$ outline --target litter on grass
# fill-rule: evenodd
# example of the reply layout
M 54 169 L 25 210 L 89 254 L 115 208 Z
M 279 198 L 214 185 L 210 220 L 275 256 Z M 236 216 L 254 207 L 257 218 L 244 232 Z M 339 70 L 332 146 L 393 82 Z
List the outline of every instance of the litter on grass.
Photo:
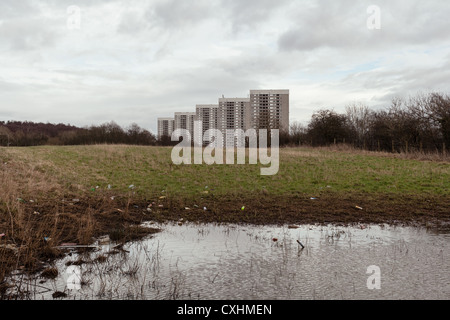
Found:
M 105 244 L 109 244 L 110 240 L 109 236 L 107 235 L 105 236 L 101 236 L 103 237 L 98 238 L 98 244 L 102 245 Z

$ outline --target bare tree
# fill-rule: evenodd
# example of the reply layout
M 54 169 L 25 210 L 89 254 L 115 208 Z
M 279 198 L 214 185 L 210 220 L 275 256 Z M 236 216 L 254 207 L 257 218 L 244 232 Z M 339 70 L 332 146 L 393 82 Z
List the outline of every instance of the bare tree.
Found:
M 7 146 L 9 146 L 11 143 L 13 139 L 13 135 L 11 131 L 6 127 L 2 125 L 0 125 L 0 145 Z
M 432 93 L 430 96 L 430 102 L 427 108 L 429 115 L 430 120 L 434 123 L 439 126 L 442 136 L 443 141 L 447 147 L 450 147 L 450 96 L 437 93 Z
M 370 128 L 371 112 L 368 106 L 362 103 L 355 102 L 355 103 L 346 106 L 346 112 L 347 120 L 349 124 L 356 134 L 356 140 L 365 150 L 367 137 Z
M 290 130 L 289 135 L 290 139 L 290 143 L 295 145 L 299 145 L 306 140 L 305 135 L 306 137 L 307 130 L 306 126 L 299 122 L 294 122 L 290 124 Z

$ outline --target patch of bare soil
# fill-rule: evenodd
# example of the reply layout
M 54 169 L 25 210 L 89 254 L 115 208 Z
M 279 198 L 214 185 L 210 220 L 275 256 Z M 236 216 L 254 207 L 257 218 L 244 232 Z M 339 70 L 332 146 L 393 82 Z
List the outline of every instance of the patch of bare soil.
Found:
M 207 222 L 220 222 L 266 224 L 344 224 L 348 225 L 361 223 L 370 224 L 394 224 L 434 227 L 446 227 L 450 221 L 450 199 L 444 196 L 388 195 L 355 194 L 346 196 L 331 194 L 313 198 L 301 195 L 295 196 L 264 196 L 258 195 L 237 197 L 232 199 L 211 197 L 204 198 L 198 205 L 188 201 L 183 201 L 167 203 L 168 208 L 159 211 L 154 216 L 154 220 L 177 220 L 181 218 L 192 221 Z

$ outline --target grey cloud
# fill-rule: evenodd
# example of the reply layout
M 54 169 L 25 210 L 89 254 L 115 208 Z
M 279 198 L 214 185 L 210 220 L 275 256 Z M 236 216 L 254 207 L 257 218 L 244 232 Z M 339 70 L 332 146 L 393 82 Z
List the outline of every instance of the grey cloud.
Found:
M 155 5 L 151 5 L 146 9 L 145 17 L 151 26 L 169 30 L 190 27 L 198 24 L 207 19 L 211 18 L 214 12 L 213 9 L 212 1 L 208 0 L 181 1 L 177 0 L 169 0 L 160 2 Z
M 297 13 L 296 23 L 279 37 L 278 44 L 280 50 L 290 50 L 309 51 L 324 47 L 340 49 L 350 47 L 355 50 L 369 51 L 375 49 L 381 49 L 397 47 L 407 45 L 416 45 L 425 44 L 435 41 L 446 41 L 450 39 L 447 31 L 450 27 L 448 17 L 450 13 L 450 7 L 438 1 L 417 2 L 407 1 L 391 2 L 383 1 L 378 5 L 381 11 L 381 30 L 367 30 L 366 22 L 369 15 L 366 10 L 372 3 L 367 1 L 358 2 L 358 4 L 347 1 L 344 7 L 341 1 L 327 1 L 321 2 L 321 6 L 304 8 Z
M 334 47 L 339 48 L 357 44 L 364 45 L 366 41 L 371 41 L 367 38 L 366 17 L 367 19 L 366 8 L 368 7 L 361 2 L 355 5 L 348 5 L 348 1 L 346 1 L 347 5 L 343 6 L 341 1 L 326 1 L 323 5 L 319 6 L 315 5 L 304 7 L 297 11 L 297 14 L 290 18 L 295 22 L 290 29 L 281 34 L 278 41 L 279 50 L 291 50 L 308 51 L 324 47 Z
M 21 86 L 14 83 L 12 83 L 8 81 L 6 81 L 0 78 L 0 92 L 4 92 L 13 93 L 18 91 L 19 89 L 20 91 Z
M 144 29 L 146 29 L 147 25 L 143 19 L 141 14 L 140 14 L 136 12 L 127 12 L 122 15 L 122 16 L 119 24 L 117 30 L 120 33 L 131 34 L 135 34 L 143 30 Z
M 385 70 L 363 72 L 350 75 L 343 79 L 341 82 L 348 86 L 354 87 L 358 85 L 366 89 L 372 89 L 376 88 L 381 89 L 389 86 L 394 87 L 399 90 L 406 87 L 410 91 L 425 89 L 428 87 L 439 87 L 446 88 L 450 87 L 450 63 L 448 60 L 441 63 L 437 62 L 435 66 L 430 67 L 420 66 L 413 68 L 406 66 Z
M 66 11 L 61 9 L 61 14 L 50 16 L 40 7 L 38 2 L 28 1 L 0 1 L 0 36 L 2 40 L 2 45 L 8 49 L 15 51 L 41 49 L 54 45 L 60 35 L 60 29 L 65 27 Z
M 214 19 L 216 13 L 221 11 L 215 11 L 213 1 L 207 0 L 182 1 L 177 0 L 149 2 L 142 6 L 131 6 L 121 14 L 120 21 L 117 28 L 117 33 L 125 35 L 132 35 L 138 41 L 144 39 L 150 43 L 156 49 L 153 55 L 153 60 L 160 60 L 171 54 L 177 46 L 178 40 L 191 37 L 206 20 Z
M 405 66 L 389 69 L 368 71 L 349 75 L 341 80 L 327 85 L 323 85 L 324 89 L 330 87 L 335 90 L 350 93 L 359 94 L 367 91 L 376 93 L 369 102 L 373 105 L 380 107 L 384 107 L 388 106 L 394 97 L 401 97 L 406 98 L 410 95 L 415 95 L 418 93 L 426 91 L 435 91 L 446 92 L 450 86 L 450 64 L 448 60 L 442 63 L 438 63 L 433 67 L 420 67 L 412 68 Z
M 263 24 L 269 23 L 277 11 L 293 1 L 291 0 L 249 0 L 245 1 L 237 0 L 193 0 L 189 1 L 171 0 L 166 1 L 161 1 L 154 4 L 149 4 L 142 16 L 134 14 L 124 17 L 119 31 L 134 30 L 139 29 L 138 24 L 144 29 L 151 28 L 157 28 L 164 31 L 182 30 L 185 28 L 192 28 L 208 20 L 214 20 L 218 22 L 226 29 L 230 28 L 233 33 L 237 33 L 241 31 L 252 30 Z M 129 27 L 135 25 L 135 27 Z
M 228 13 L 225 20 L 224 18 L 224 23 L 231 22 L 232 31 L 235 33 L 249 29 L 254 29 L 260 25 L 269 23 L 274 14 L 288 4 L 292 2 L 291 0 L 280 0 L 276 1 L 270 0 L 248 0 L 244 1 L 240 0 L 221 0 L 221 10 Z
M 27 18 L 25 19 L 17 19 L 6 21 L 0 25 L 0 37 L 3 39 L 4 43 L 9 45 L 9 49 L 16 50 L 25 50 L 40 49 L 43 47 L 53 46 L 55 43 L 59 35 L 56 28 L 48 24 L 49 21 L 45 19 L 35 18 Z
M 22 18 L 25 16 L 30 16 L 39 14 L 40 10 L 33 3 L 29 1 L 6 0 L 2 0 L 0 3 L 0 20 L 6 20 L 14 18 Z
M 231 59 L 212 59 L 210 62 L 211 65 L 215 65 L 228 74 L 233 75 L 239 75 L 240 77 L 257 78 L 264 76 L 282 77 L 286 73 L 292 71 L 293 66 L 296 66 L 295 59 L 290 53 L 275 53 L 271 52 L 264 47 L 259 47 L 244 55 L 235 57 Z

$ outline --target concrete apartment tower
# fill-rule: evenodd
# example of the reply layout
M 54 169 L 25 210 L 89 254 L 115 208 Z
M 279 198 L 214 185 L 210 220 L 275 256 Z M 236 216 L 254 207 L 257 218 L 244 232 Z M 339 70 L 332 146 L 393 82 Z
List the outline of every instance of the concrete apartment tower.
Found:
M 223 136 L 223 145 L 224 147 L 228 146 L 245 147 L 241 145 L 238 142 L 243 141 L 240 136 L 232 135 L 226 133 L 227 128 L 231 130 L 241 129 L 245 132 L 249 124 L 248 119 L 248 114 L 250 106 L 250 98 L 227 98 L 223 97 L 219 98 L 218 117 L 218 129 L 222 132 Z
M 204 137 L 205 132 L 210 129 L 218 129 L 218 110 L 219 106 L 214 104 L 196 104 L 196 121 L 202 121 L 202 127 L 196 129 L 200 132 L 196 132 L 196 136 L 200 139 L 205 138 L 205 140 L 193 141 L 198 145 L 206 145 L 210 143 L 213 138 L 209 135 Z
M 249 127 L 256 129 L 272 129 L 289 130 L 289 90 L 275 90 L 272 89 L 268 90 L 250 90 L 250 107 L 248 115 Z
M 268 89 L 266 90 L 250 90 L 249 98 L 225 98 L 224 96 L 218 99 L 218 104 L 200 104 L 196 105 L 196 112 L 175 112 L 174 118 L 158 118 L 158 138 L 166 134 L 170 136 L 173 130 L 180 129 L 185 129 L 189 131 L 193 140 L 195 136 L 199 137 L 199 141 L 193 141 L 197 145 L 208 145 L 211 141 L 213 136 L 205 137 L 205 141 L 201 140 L 208 129 L 219 129 L 223 136 L 221 142 L 214 145 L 217 147 L 224 147 L 228 146 L 243 147 L 242 142 L 246 140 L 239 135 L 249 129 L 270 129 L 289 130 L 289 89 Z M 202 120 L 202 126 L 198 128 L 194 126 L 194 120 Z M 227 134 L 227 130 L 233 131 L 233 134 Z
M 172 133 L 174 129 L 174 118 L 159 118 L 157 119 L 158 127 L 158 139 L 160 140 L 162 136 L 166 136 L 171 137 Z
M 192 141 L 194 134 L 194 122 L 196 114 L 195 112 L 175 112 L 174 115 L 174 121 L 175 127 L 174 125 L 174 130 L 179 129 L 185 129 L 189 131 L 191 135 L 191 141 Z

